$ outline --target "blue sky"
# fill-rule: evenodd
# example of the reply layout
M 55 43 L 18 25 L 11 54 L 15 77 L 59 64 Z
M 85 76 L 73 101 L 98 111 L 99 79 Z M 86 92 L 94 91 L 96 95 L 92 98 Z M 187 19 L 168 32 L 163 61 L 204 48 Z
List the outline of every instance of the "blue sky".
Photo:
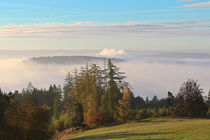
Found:
M 67 24 L 80 21 L 110 22 L 120 23 L 124 22 L 133 21 L 139 22 L 144 21 L 163 21 L 186 20 L 195 20 L 208 18 L 210 11 L 210 7 L 202 8 L 175 8 L 175 7 L 202 2 L 208 2 L 208 0 L 204 0 L 192 1 L 181 2 L 176 0 L 35 0 L 2 0 L 0 3 L 0 12 L 1 14 L 0 19 L 0 25 L 17 24 L 23 24 L 46 23 L 65 23 Z
M 172 49 L 201 49 L 197 45 L 202 44 L 201 50 L 209 50 L 210 24 L 210 0 L 0 0 L 0 42 L 1 44 L 0 49 L 101 49 L 105 47 L 109 48 L 124 49 L 141 49 L 145 50 Z M 167 46 L 172 43 L 174 45 Z M 28 47 L 29 45 L 34 47 Z M 125 46 L 127 45 L 132 47 Z

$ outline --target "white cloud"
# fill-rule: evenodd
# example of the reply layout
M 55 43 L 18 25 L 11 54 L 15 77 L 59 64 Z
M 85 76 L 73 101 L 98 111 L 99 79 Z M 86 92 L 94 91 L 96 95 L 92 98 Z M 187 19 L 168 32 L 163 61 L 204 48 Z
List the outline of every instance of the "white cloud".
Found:
M 121 36 L 130 37 L 128 36 L 135 37 L 166 37 L 189 36 L 210 36 L 210 20 L 205 20 L 203 21 L 184 21 L 162 22 L 155 22 L 129 23 L 120 24 L 100 23 L 96 23 L 88 21 L 89 22 L 77 22 L 73 24 L 64 24 L 48 23 L 44 24 L 26 25 L 12 25 L 0 26 L 0 38 L 16 38 L 21 39 L 19 38 L 28 39 L 56 39 L 77 38 L 81 38 L 96 37 L 94 38 L 105 37 Z
M 123 50 L 121 50 L 109 49 L 106 48 L 104 49 L 96 55 L 104 56 L 113 57 L 114 57 L 122 55 L 125 55 L 127 53 Z
M 209 2 L 205 2 L 193 4 L 187 5 L 176 7 L 177 8 L 184 8 L 197 7 L 210 7 L 210 0 Z

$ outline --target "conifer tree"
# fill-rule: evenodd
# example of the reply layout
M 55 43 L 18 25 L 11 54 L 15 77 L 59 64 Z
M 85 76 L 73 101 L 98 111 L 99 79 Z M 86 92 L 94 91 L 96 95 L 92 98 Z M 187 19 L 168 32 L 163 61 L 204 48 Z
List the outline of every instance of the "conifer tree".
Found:
M 63 103 L 65 109 L 68 114 L 70 114 L 71 110 L 72 103 L 73 101 L 73 96 L 72 98 L 73 94 L 74 83 L 73 78 L 73 77 L 69 72 L 66 76 L 66 77 L 63 89 L 64 96 Z
M 108 62 L 108 69 L 106 69 L 107 76 L 106 74 L 105 77 L 107 82 L 108 82 L 106 87 L 105 92 L 102 98 L 103 106 L 102 105 L 103 111 L 104 111 L 109 114 L 112 118 L 116 118 L 118 115 L 118 110 L 119 104 L 118 102 L 119 100 L 122 96 L 121 90 L 120 89 L 123 83 L 123 79 L 126 77 L 121 75 L 125 74 L 123 72 L 119 72 L 119 68 L 116 67 L 111 61 L 111 59 L 109 59 Z
M 58 89 L 55 85 L 54 89 L 56 93 L 56 95 L 54 99 L 53 114 L 54 119 L 58 119 L 59 117 L 60 112 L 61 108 L 61 89 L 59 86 Z

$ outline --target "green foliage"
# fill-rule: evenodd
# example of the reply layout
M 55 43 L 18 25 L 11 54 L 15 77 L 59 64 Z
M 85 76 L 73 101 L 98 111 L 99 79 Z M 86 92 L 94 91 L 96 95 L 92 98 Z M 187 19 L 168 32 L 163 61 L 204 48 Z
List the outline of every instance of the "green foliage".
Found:
M 61 92 L 60 88 L 58 88 L 56 94 L 55 98 L 54 99 L 53 113 L 53 115 L 54 119 L 58 119 L 60 113 L 61 107 Z
M 166 107 L 169 108 L 173 108 L 175 103 L 175 98 L 171 92 L 168 92 L 168 96 L 166 100 Z
M 161 116 L 167 116 L 171 114 L 171 110 L 168 108 L 159 108 L 158 111 L 158 115 Z
M 146 109 L 142 109 L 137 111 L 135 116 L 135 120 L 139 120 L 144 119 L 149 117 L 149 116 Z
M 58 119 L 56 119 L 53 117 L 51 117 L 51 121 L 50 126 L 49 128 L 52 133 L 56 133 L 65 129 L 67 129 L 73 127 L 72 123 L 73 124 L 72 118 L 67 114 L 65 114 L 61 113 Z
M 122 96 L 122 94 L 120 90 L 121 87 L 123 82 L 124 76 L 121 76 L 125 73 L 119 72 L 119 68 L 116 67 L 111 61 L 111 59 L 109 59 L 108 64 L 108 69 L 106 70 L 106 74 L 108 75 L 105 75 L 107 83 L 107 88 L 106 86 L 105 94 L 103 96 L 102 100 L 103 105 L 102 108 L 104 112 L 105 112 L 115 119 L 117 119 L 119 115 L 118 112 L 119 103 L 118 102 L 119 100 Z
M 3 93 L 0 88 L 0 122 L 4 121 L 5 120 L 4 113 L 9 104 L 11 99 L 13 98 L 13 94 L 10 94 L 6 95 L 8 94 L 3 94 Z
M 171 114 L 171 109 L 167 108 L 161 108 L 157 109 L 143 109 L 136 111 L 135 118 L 137 120 L 143 119 L 151 117 L 156 117 L 167 116 Z

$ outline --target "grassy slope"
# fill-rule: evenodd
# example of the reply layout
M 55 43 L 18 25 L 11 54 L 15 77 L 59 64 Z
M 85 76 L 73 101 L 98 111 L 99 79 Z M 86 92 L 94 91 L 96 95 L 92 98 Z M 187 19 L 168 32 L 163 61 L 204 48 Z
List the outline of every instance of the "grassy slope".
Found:
M 86 131 L 80 134 L 75 134 L 77 135 L 67 137 L 66 140 L 131 140 L 140 140 L 138 139 L 145 140 L 210 140 L 210 120 L 204 119 L 190 119 L 170 118 L 154 118 L 150 119 L 147 119 L 142 121 L 129 123 L 112 127 L 108 127 L 95 129 Z

